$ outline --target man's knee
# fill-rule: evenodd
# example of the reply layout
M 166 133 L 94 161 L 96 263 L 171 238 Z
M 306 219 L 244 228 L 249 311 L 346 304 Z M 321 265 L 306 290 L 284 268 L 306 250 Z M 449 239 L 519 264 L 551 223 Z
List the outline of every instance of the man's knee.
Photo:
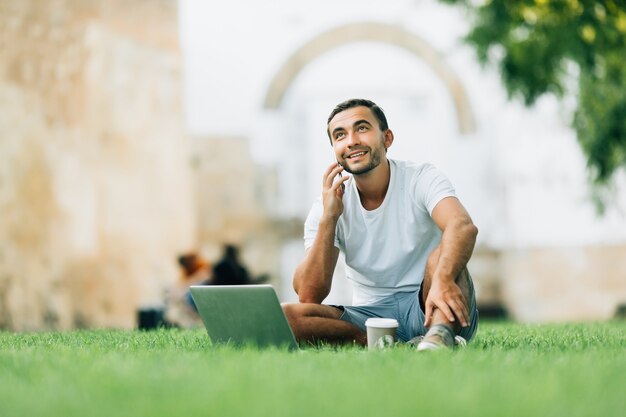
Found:
M 312 303 L 283 303 L 281 306 L 288 320 L 293 320 L 295 321 L 307 317 L 336 318 L 336 319 L 340 318 L 342 311 L 336 307 Z
M 295 322 L 300 318 L 301 314 L 300 304 L 294 303 L 282 303 L 281 306 L 287 320 L 292 327 Z
M 281 305 L 289 326 L 297 339 L 299 340 L 305 328 L 305 325 L 303 325 L 303 319 L 305 315 L 304 309 L 302 308 L 302 304 L 294 303 L 285 303 Z
M 342 313 L 340 309 L 330 306 L 311 303 L 285 303 L 281 305 L 289 325 L 298 341 L 311 341 L 332 339 L 335 332 L 333 322 L 338 322 Z
M 305 331 L 308 326 L 307 321 L 310 325 L 310 319 L 318 318 L 333 319 L 340 319 L 342 312 L 341 310 L 333 306 L 310 303 L 283 303 L 281 306 L 289 324 L 294 333 L 298 334 L 302 331 Z

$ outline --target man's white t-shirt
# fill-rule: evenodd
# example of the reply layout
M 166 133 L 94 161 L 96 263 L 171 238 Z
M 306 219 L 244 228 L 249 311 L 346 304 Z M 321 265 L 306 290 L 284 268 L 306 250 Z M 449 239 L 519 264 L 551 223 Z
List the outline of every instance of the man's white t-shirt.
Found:
M 371 305 L 388 296 L 398 292 L 416 292 L 421 284 L 428 256 L 440 242 L 441 232 L 431 217 L 432 211 L 439 201 L 447 197 L 455 197 L 455 191 L 447 177 L 430 164 L 419 164 L 398 160 L 389 160 L 391 173 L 389 187 L 383 203 L 376 209 L 369 211 L 362 207 L 355 182 L 350 179 L 343 197 L 344 210 L 337 223 L 335 237 L 335 246 L 345 254 L 346 276 L 353 284 L 353 305 Z M 305 223 L 305 249 L 313 245 L 323 211 L 322 200 L 319 196 L 311 209 Z

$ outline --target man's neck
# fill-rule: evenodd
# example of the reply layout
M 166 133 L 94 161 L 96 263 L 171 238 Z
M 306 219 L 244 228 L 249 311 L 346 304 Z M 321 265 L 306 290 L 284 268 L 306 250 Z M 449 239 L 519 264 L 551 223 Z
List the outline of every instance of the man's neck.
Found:
M 390 162 L 385 158 L 376 168 L 365 174 L 355 175 L 354 178 L 362 206 L 367 210 L 373 210 L 379 207 L 383 202 L 389 187 L 390 179 Z

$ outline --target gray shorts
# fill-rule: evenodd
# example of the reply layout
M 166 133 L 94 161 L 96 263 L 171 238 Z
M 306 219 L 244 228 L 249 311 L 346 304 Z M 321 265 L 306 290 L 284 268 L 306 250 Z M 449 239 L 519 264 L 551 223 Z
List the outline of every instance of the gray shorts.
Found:
M 393 318 L 398 320 L 399 325 L 396 336 L 400 340 L 405 342 L 416 336 L 426 334 L 426 328 L 424 327 L 425 315 L 420 304 L 421 294 L 421 290 L 414 292 L 400 292 L 392 295 L 382 300 L 375 305 L 359 306 L 338 306 L 343 312 L 341 319 L 355 325 L 366 332 L 365 321 L 369 318 Z M 474 287 L 471 279 L 469 279 L 469 287 L 471 296 L 469 305 L 470 321 L 469 326 L 461 329 L 460 336 L 469 341 L 474 335 L 477 329 L 478 323 L 478 312 L 476 307 L 476 303 Z

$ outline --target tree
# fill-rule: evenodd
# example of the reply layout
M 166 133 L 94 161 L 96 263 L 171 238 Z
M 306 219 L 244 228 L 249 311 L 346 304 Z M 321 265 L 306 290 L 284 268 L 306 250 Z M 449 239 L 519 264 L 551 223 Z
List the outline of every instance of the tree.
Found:
M 439 0 L 445 3 L 466 7 L 472 20 L 472 27 L 465 40 L 474 47 L 480 63 L 497 63 L 504 84 L 510 97 L 519 97 L 530 107 L 542 94 L 555 94 L 558 98 L 569 92 L 577 96 L 577 105 L 571 122 L 586 157 L 590 178 L 596 190 L 610 186 L 610 180 L 620 167 L 626 167 L 626 42 L 626 1 L 556 0 L 486 0 L 478 4 L 477 0 Z M 574 78 L 575 91 L 567 91 Z

